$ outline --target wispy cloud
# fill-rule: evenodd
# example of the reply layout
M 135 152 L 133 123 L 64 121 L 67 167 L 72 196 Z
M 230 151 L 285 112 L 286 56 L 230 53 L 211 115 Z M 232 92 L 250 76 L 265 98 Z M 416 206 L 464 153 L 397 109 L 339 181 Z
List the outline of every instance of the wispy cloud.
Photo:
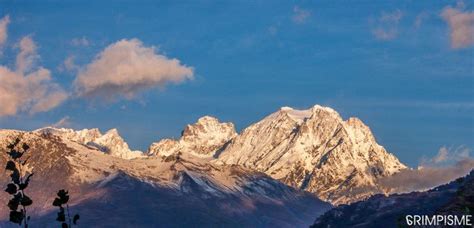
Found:
M 474 167 L 474 159 L 469 155 L 471 149 L 464 146 L 453 148 L 444 147 L 440 148 L 437 154 L 432 158 L 422 159 L 420 166 L 416 169 L 408 169 L 394 175 L 382 179 L 379 184 L 390 193 L 398 193 L 416 191 L 422 191 L 447 183 L 470 172 Z
M 155 87 L 162 87 L 169 83 L 180 83 L 186 80 L 193 78 L 193 68 L 181 64 L 178 59 L 171 59 L 163 55 L 157 54 L 154 47 L 145 47 L 140 40 L 136 39 L 128 40 L 124 39 L 110 45 L 97 55 L 94 60 L 78 73 L 77 77 L 74 83 L 75 90 L 78 96 L 98 98 L 108 101 L 112 101 L 118 98 L 133 99 L 137 93 Z
M 465 48 L 474 45 L 474 11 L 464 11 L 465 6 L 463 2 L 458 2 L 457 6 L 453 7 L 449 6 L 445 7 L 441 13 L 441 17 L 448 23 L 450 31 L 451 47 L 454 49 Z
M 292 19 L 294 23 L 298 24 L 302 24 L 306 22 L 309 18 L 311 15 L 311 11 L 306 9 L 304 9 L 298 6 L 294 6 L 293 9 L 293 14 Z
M 413 24 L 415 28 L 420 28 L 425 20 L 429 18 L 429 14 L 426 12 L 422 12 L 418 14 L 415 18 L 415 20 Z
M 49 126 L 56 128 L 61 128 L 70 127 L 71 125 L 70 117 L 69 116 L 65 116 L 55 123 L 54 123 Z
M 85 37 L 82 37 L 78 38 L 73 38 L 70 43 L 71 43 L 71 45 L 79 47 L 81 46 L 86 47 L 90 45 L 90 44 L 89 40 Z
M 270 26 L 267 28 L 268 33 L 273 36 L 275 36 L 278 32 L 278 26 L 274 25 Z
M 16 58 L 16 71 L 23 72 L 27 72 L 31 70 L 31 68 L 35 67 L 35 64 L 40 57 L 37 53 L 36 51 L 37 47 L 36 45 L 30 36 L 28 36 L 21 39 L 18 45 L 20 50 L 20 51 Z
M 8 14 L 1 19 L 0 20 L 0 49 L 3 46 L 6 41 L 8 36 L 7 31 L 8 24 L 10 23 L 10 18 Z
M 371 31 L 375 38 L 381 40 L 392 40 L 398 36 L 398 29 L 399 23 L 403 16 L 403 13 L 399 10 L 398 9 L 391 12 L 382 12 L 380 16 L 375 20 L 369 20 L 369 21 L 372 25 L 372 29 Z
M 432 158 L 426 159 L 428 158 L 423 158 L 421 163 L 421 167 L 431 167 L 436 166 L 451 165 L 454 163 L 470 158 L 470 155 L 471 149 L 465 146 L 454 147 L 450 147 L 444 146 L 439 149 L 437 155 Z
M 16 59 L 16 69 L 12 70 L 5 66 L 0 66 L 0 98 L 0 116 L 5 116 L 14 115 L 21 111 L 30 113 L 45 112 L 61 104 L 68 96 L 59 85 L 53 82 L 50 71 L 42 67 L 37 67 L 36 62 L 39 57 L 36 51 L 36 45 L 30 36 L 23 37 L 18 45 L 20 51 Z
M 73 72 L 77 71 L 81 68 L 75 63 L 75 56 L 71 55 L 67 57 L 59 67 L 59 71 L 64 72 L 62 71 Z

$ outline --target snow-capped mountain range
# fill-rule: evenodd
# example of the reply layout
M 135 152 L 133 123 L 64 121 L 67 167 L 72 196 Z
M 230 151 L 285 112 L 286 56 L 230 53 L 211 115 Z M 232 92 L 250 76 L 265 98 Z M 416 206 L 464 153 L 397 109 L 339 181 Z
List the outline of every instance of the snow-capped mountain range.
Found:
M 164 139 L 157 143 L 152 144 L 149 150 L 149 155 L 157 156 L 166 156 L 179 153 L 196 155 L 202 157 L 212 158 L 210 162 L 216 164 L 234 164 L 262 172 L 293 187 L 314 193 L 320 198 L 333 204 L 348 203 L 360 200 L 383 191 L 377 185 L 377 179 L 394 174 L 407 167 L 377 143 L 370 129 L 358 118 L 352 117 L 344 121 L 339 114 L 331 108 L 316 105 L 308 110 L 298 110 L 288 107 L 284 107 L 260 121 L 246 128 L 239 134 L 235 133 L 234 126 L 230 123 L 220 123 L 213 117 L 202 117 L 196 124 L 187 126 L 180 140 Z
M 166 157 L 150 155 L 131 158 L 115 151 L 116 147 L 105 148 L 108 142 L 121 142 L 119 135 L 114 133 L 111 140 L 99 140 L 102 134 L 80 132 L 81 137 L 73 137 L 68 130 L 41 130 L 29 132 L 13 130 L 0 130 L 0 164 L 6 164 L 8 157 L 4 150 L 6 146 L 17 138 L 32 148 L 24 156 L 28 161 L 24 169 L 26 173 L 35 173 L 26 192 L 35 202 L 28 209 L 31 227 L 56 227 L 56 214 L 51 204 L 58 189 L 67 189 L 71 195 L 70 209 L 81 214 L 81 227 L 154 227 L 158 224 L 165 227 L 207 227 L 211 226 L 252 227 L 256 226 L 265 227 L 307 227 L 319 215 L 331 208 L 330 204 L 320 200 L 312 194 L 286 185 L 260 172 L 234 165 L 218 165 L 191 154 L 174 154 Z M 0 207 L 0 227 L 16 227 L 8 221 L 8 207 Z M 5 187 L 9 180 L 8 175 L 0 175 L 0 181 Z M 8 194 L 0 194 L 0 202 L 8 202 Z M 90 146 L 90 141 L 97 143 Z
M 80 202 L 88 202 L 89 196 L 110 191 L 117 194 L 128 194 L 126 189 L 110 187 L 110 183 L 132 180 L 132 186 L 159 194 L 165 191 L 168 197 L 175 198 L 182 194 L 192 194 L 193 199 L 221 199 L 224 203 L 207 209 L 220 211 L 220 207 L 237 207 L 244 202 L 252 202 L 252 211 L 260 213 L 269 207 L 273 210 L 294 211 L 297 206 L 302 216 L 296 216 L 293 222 L 305 226 L 310 224 L 317 215 L 330 207 L 319 199 L 335 205 L 349 203 L 361 200 L 384 191 L 377 184 L 379 179 L 392 175 L 407 167 L 377 143 L 369 128 L 359 119 L 352 117 L 345 120 L 333 109 L 316 105 L 308 110 L 300 110 L 284 107 L 237 133 L 232 123 L 221 123 L 215 117 L 204 116 L 195 123 L 186 126 L 180 139 L 163 139 L 151 144 L 147 152 L 131 150 L 117 130 L 113 129 L 103 134 L 97 129 L 78 130 L 48 127 L 29 132 L 13 130 L 0 130 L 0 145 L 3 149 L 14 137 L 19 137 L 36 149 L 28 170 L 35 171 L 36 179 L 54 180 L 54 173 L 62 173 L 67 179 L 62 186 L 51 184 L 44 188 L 66 188 L 75 190 L 84 196 Z M 256 220 L 251 222 L 266 222 L 250 216 Z M 233 217 L 232 213 L 221 215 Z M 7 161 L 4 153 L 1 160 Z
M 77 131 L 70 129 L 46 127 L 33 132 L 44 134 L 53 134 L 63 139 L 92 147 L 116 157 L 127 159 L 176 156 L 181 155 L 203 159 L 212 165 L 239 165 L 248 169 L 262 172 L 292 187 L 313 193 L 321 199 L 334 204 L 349 203 L 366 198 L 374 194 L 384 192 L 377 186 L 377 181 L 381 178 L 392 175 L 407 167 L 377 143 L 369 127 L 357 118 L 352 117 L 344 121 L 339 114 L 331 108 L 316 105 L 306 110 L 298 110 L 288 107 L 284 107 L 246 128 L 238 135 L 232 123 L 221 123 L 214 117 L 204 116 L 195 123 L 186 126 L 180 139 L 163 139 L 150 145 L 148 152 L 132 151 L 115 128 L 103 134 L 97 129 L 85 129 Z

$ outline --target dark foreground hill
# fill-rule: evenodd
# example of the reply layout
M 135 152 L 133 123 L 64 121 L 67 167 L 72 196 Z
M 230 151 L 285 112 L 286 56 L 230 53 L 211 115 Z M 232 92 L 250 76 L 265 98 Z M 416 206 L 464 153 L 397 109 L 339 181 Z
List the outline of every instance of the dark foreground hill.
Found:
M 405 215 L 472 215 L 474 211 L 474 170 L 465 177 L 460 178 L 448 184 L 437 187 L 425 192 L 415 192 L 404 194 L 397 194 L 388 196 L 380 195 L 373 196 L 367 200 L 347 205 L 343 205 L 335 208 L 327 212 L 316 220 L 312 227 L 382 227 L 386 228 L 395 227 L 408 227 L 406 222 Z

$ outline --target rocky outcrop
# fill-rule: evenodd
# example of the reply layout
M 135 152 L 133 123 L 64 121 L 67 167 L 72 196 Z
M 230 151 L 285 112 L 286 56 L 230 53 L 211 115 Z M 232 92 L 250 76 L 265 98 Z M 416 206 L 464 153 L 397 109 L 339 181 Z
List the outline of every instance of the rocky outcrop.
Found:
M 180 140 L 164 139 L 151 145 L 149 149 L 149 155 L 168 156 L 178 153 L 185 153 L 192 154 L 199 157 L 203 157 L 212 158 L 218 151 L 223 149 L 226 144 L 237 135 L 233 123 L 220 123 L 215 117 L 205 116 L 199 119 L 195 124 L 187 125 L 183 131 Z

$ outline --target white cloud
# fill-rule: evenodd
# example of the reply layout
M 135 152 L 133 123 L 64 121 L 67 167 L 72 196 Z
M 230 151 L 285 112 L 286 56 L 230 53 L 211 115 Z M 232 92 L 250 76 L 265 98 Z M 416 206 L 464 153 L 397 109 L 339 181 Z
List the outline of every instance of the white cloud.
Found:
M 132 99 L 140 92 L 151 88 L 163 86 L 169 83 L 180 83 L 186 80 L 193 78 L 193 68 L 182 65 L 178 59 L 170 59 L 162 54 L 157 54 L 154 47 L 145 47 L 140 40 L 136 39 L 128 40 L 124 39 L 110 45 L 97 55 L 94 60 L 78 73 L 77 77 L 74 83 L 75 90 L 78 95 L 84 97 L 95 97 L 110 101 L 122 97 L 126 99 Z
M 0 47 L 2 47 L 6 41 L 8 36 L 7 31 L 7 27 L 10 22 L 10 19 L 8 14 L 1 19 L 0 20 Z
M 16 68 L 14 71 L 5 66 L 0 66 L 0 96 L 0 116 L 9 116 L 17 114 L 19 112 L 27 112 L 31 114 L 39 112 L 45 112 L 59 105 L 67 98 L 67 94 L 62 89 L 59 85 L 53 82 L 50 71 L 42 67 L 35 67 L 36 61 L 39 57 L 36 52 L 36 46 L 30 37 L 24 37 L 18 44 L 20 51 L 16 59 Z
M 297 24 L 301 24 L 305 23 L 310 16 L 311 16 L 311 12 L 308 10 L 301 8 L 298 6 L 294 6 L 293 9 L 293 14 L 292 18 L 293 22 Z
M 428 20 L 429 14 L 426 12 L 422 12 L 418 14 L 415 19 L 414 23 L 414 27 L 416 28 L 420 28 L 423 23 L 427 18 Z
M 65 116 L 55 123 L 49 126 L 56 128 L 60 128 L 69 127 L 71 124 L 70 118 L 69 116 Z
M 0 58 L 3 54 L 2 49 L 7 40 L 8 36 L 7 28 L 9 23 L 10 23 L 10 19 L 9 15 L 7 15 L 0 19 Z
M 463 12 L 464 4 L 461 2 L 454 8 L 450 6 L 445 7 L 441 13 L 441 17 L 448 23 L 450 30 L 451 47 L 455 49 L 464 48 L 474 45 L 474 11 L 467 12 Z
M 71 45 L 76 46 L 81 46 L 85 47 L 90 45 L 90 44 L 89 40 L 85 37 L 80 37 L 82 38 L 73 38 L 71 41 Z
M 398 27 L 399 23 L 403 16 L 403 13 L 399 10 L 398 9 L 394 11 L 389 13 L 385 12 L 382 12 L 381 16 L 375 20 L 372 30 L 372 34 L 374 35 L 376 39 L 383 40 L 391 40 L 397 37 L 398 35 Z
M 449 148 L 444 145 L 433 158 L 422 159 L 420 166 L 416 169 L 409 169 L 403 170 L 399 173 L 382 179 L 379 184 L 383 187 L 390 193 L 396 193 L 426 190 L 449 182 L 470 172 L 474 167 L 474 159 L 470 155 L 471 148 L 463 146 Z
M 437 154 L 432 158 L 426 159 L 427 158 L 422 159 L 421 166 L 422 167 L 432 167 L 437 166 L 448 165 L 470 158 L 470 148 L 463 146 L 455 147 L 448 147 L 444 146 L 439 149 Z
M 36 51 L 37 48 L 36 45 L 30 36 L 28 36 L 21 39 L 19 45 L 20 53 L 17 55 L 16 60 L 16 70 L 20 72 L 26 72 L 30 70 L 31 68 L 35 67 L 34 64 L 39 58 L 39 56 Z
M 431 160 L 435 163 L 440 163 L 447 160 L 448 158 L 449 151 L 448 150 L 446 147 L 442 147 L 441 149 L 440 147 L 438 154 Z
M 474 159 L 467 158 L 449 166 L 443 167 L 421 167 L 417 169 L 407 169 L 388 177 L 386 177 L 380 180 L 379 185 L 385 189 L 389 193 L 400 193 L 416 191 L 423 191 L 452 181 L 469 173 L 474 167 Z
M 72 56 L 68 56 L 59 67 L 59 71 L 63 71 L 72 72 L 79 70 L 80 67 L 75 63 L 75 56 L 71 55 Z
M 471 149 L 465 146 L 453 147 L 442 146 L 434 157 L 427 159 L 423 159 L 417 169 L 406 169 L 392 176 L 387 177 L 381 180 L 379 184 L 391 193 L 395 193 L 417 191 L 422 191 L 447 183 L 459 177 L 461 177 L 469 173 L 474 167 L 474 159 L 469 155 Z

